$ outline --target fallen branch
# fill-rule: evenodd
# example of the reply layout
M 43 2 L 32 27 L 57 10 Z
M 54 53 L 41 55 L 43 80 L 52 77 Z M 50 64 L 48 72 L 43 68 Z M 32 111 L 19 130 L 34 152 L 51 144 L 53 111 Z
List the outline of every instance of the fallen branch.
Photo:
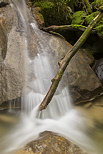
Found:
M 55 25 L 47 27 L 42 27 L 41 30 L 52 33 L 53 30 L 53 32 L 60 31 L 64 31 L 68 30 L 73 31 L 79 31 L 77 30 L 85 32 L 83 31 L 85 31 L 87 27 L 82 25 L 76 25 L 72 24 L 74 25 L 70 24 L 72 25 L 63 25 L 57 26 Z M 94 29 L 90 32 L 95 33 L 96 33 L 96 29 L 95 31 Z
M 71 59 L 76 53 L 78 50 L 83 44 L 86 40 L 88 36 L 92 30 L 93 28 L 103 16 L 103 9 L 101 9 L 100 12 L 93 20 L 81 36 L 75 44 L 71 49 L 72 50 L 68 51 L 64 58 L 59 62 L 59 69 L 56 75 L 52 81 L 52 83 L 49 90 L 48 91 L 45 97 L 41 103 L 39 109 L 40 111 L 46 108 L 47 106 L 50 102 L 55 92 L 62 77 L 65 70 Z

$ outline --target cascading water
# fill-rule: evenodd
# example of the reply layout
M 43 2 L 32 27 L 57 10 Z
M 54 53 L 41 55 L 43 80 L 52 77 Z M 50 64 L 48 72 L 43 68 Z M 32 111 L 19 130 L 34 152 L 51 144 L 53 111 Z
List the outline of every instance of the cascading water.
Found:
M 51 83 L 51 80 L 55 75 L 58 69 L 57 61 L 54 55 L 51 44 L 53 44 L 47 40 L 45 33 L 39 30 L 37 25 L 35 21 L 29 22 L 27 16 L 27 10 L 26 5 L 24 0 L 20 1 L 21 0 L 13 0 L 12 3 L 13 8 L 16 10 L 18 17 L 18 23 L 21 27 L 20 32 L 22 32 L 23 37 L 25 54 L 24 55 L 25 63 L 24 61 L 25 67 L 25 83 L 23 91 L 22 100 L 22 108 L 24 112 L 21 115 L 21 119 L 19 125 L 15 126 L 13 131 L 6 137 L 4 141 L 6 145 L 6 149 L 1 154 L 11 153 L 20 148 L 29 142 L 38 138 L 40 133 L 47 130 L 57 133 L 72 141 L 80 146 L 85 149 L 89 151 L 94 153 L 94 146 L 92 140 L 88 137 L 87 130 L 88 122 L 84 116 L 76 110 L 74 108 L 71 103 L 70 95 L 67 87 L 63 80 L 61 82 L 56 92 L 56 93 L 51 102 L 48 106 L 47 109 L 40 112 L 38 109 L 39 105 L 45 96 L 48 90 Z M 29 39 L 31 28 L 36 37 L 37 45 L 36 54 L 34 58 L 31 58 L 29 54 Z

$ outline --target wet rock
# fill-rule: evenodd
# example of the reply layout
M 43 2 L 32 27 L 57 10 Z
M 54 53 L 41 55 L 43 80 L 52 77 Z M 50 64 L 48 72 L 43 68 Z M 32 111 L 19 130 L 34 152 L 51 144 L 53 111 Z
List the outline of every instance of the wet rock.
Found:
M 25 153 L 30 154 L 88 154 L 82 150 L 77 146 L 71 142 L 69 141 L 68 141 L 62 137 L 56 135 L 50 132 L 45 132 L 41 134 L 40 139 L 39 139 L 36 141 L 34 141 L 28 144 L 24 149 L 17 152 L 16 154 L 23 154 Z
M 21 51 L 23 50 L 22 37 L 21 39 L 20 33 L 17 32 L 15 26 L 13 26 L 14 21 L 17 20 L 16 17 L 15 13 L 12 9 L 10 5 L 8 5 L 5 7 L 0 8 L 0 46 L 0 104 L 3 102 L 15 99 L 21 96 L 21 91 L 23 83 L 23 71 L 20 69 L 22 65 L 22 70 L 23 68 L 23 61 L 22 56 L 23 56 Z
M 96 95 L 97 95 L 103 91 L 101 82 L 100 81 L 93 70 L 92 69 L 90 65 L 93 63 L 94 60 L 91 55 L 89 58 L 88 56 L 83 50 L 79 50 L 76 55 L 72 58 L 66 70 L 65 75 L 67 78 L 67 83 L 70 89 L 70 92 L 74 101 L 76 102 L 77 101 L 84 100 L 86 101 Z M 58 61 L 65 55 L 68 50 L 70 50 L 72 46 L 71 45 L 60 38 L 56 39 L 52 37 L 51 40 L 53 46 L 52 47 L 53 49 L 55 45 L 56 56 L 58 57 Z
M 7 48 L 7 38 L 5 34 L 3 29 L 2 24 L 0 24 L 0 37 L 1 35 L 0 40 L 0 61 L 2 61 L 2 59 L 5 59 Z M 0 22 L 1 23 L 3 22 L 3 19 L 1 19 Z
M 32 12 L 39 26 L 42 26 L 40 27 L 44 26 L 44 20 L 43 15 L 39 12 L 41 12 L 41 8 L 39 7 L 37 7 L 33 8 L 32 6 Z
M 93 68 L 97 75 L 99 79 L 103 82 L 103 58 L 101 59 L 100 59 L 96 61 L 94 66 L 93 67 Z

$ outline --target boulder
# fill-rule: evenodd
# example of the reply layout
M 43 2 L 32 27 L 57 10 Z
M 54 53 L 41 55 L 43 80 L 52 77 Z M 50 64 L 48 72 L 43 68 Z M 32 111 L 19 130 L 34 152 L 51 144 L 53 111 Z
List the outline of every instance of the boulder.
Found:
M 10 5 L 7 5 L 7 6 L 0 8 L 0 104 L 3 102 L 16 99 L 17 98 L 21 96 L 21 92 L 23 83 L 23 62 L 22 56 L 23 58 L 23 52 L 22 52 L 24 47 L 23 43 L 23 39 L 20 35 L 20 33 L 18 33 L 16 28 L 15 25 L 13 25 L 16 20 L 16 15 Z
M 93 67 L 93 68 L 96 73 L 98 77 L 101 81 L 103 84 L 103 58 L 102 58 L 98 60 L 96 60 L 96 61 Z
M 76 54 L 71 60 L 66 70 L 65 75 L 67 79 L 65 81 L 68 86 L 70 90 L 70 92 L 74 101 L 74 102 L 78 102 L 78 103 L 83 101 L 83 102 L 88 100 L 92 98 L 97 95 L 103 91 L 101 82 L 91 67 L 91 63 L 92 64 L 94 60 L 92 56 L 90 54 L 88 57 L 88 51 L 87 49 L 87 53 L 85 49 L 80 49 Z M 59 61 L 72 47 L 69 43 L 62 39 L 63 38 L 51 36 L 50 43 L 52 47 L 52 48 L 55 52 L 56 56 L 58 60 Z
M 72 142 L 68 141 L 62 137 L 56 135 L 50 132 L 44 132 L 43 134 L 42 132 L 40 139 L 36 141 L 34 141 L 30 143 L 23 149 L 17 152 L 16 154 L 26 154 L 24 153 L 29 154 L 88 154 L 82 150 L 74 144 Z

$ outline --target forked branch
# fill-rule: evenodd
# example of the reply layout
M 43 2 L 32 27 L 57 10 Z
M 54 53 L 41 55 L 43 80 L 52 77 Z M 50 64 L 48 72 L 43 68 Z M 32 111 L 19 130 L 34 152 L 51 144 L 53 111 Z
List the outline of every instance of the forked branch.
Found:
M 84 32 L 75 44 L 71 49 L 71 50 L 67 52 L 65 56 L 59 63 L 59 69 L 56 75 L 52 81 L 52 83 L 44 99 L 41 103 L 39 109 L 40 111 L 46 108 L 47 106 L 50 102 L 55 92 L 62 77 L 66 68 L 68 65 L 71 59 L 76 53 L 78 50 L 83 44 L 86 40 L 88 36 L 91 32 L 93 28 L 100 20 L 103 16 L 103 10 L 101 9 L 98 15 L 97 15 L 86 29 Z

